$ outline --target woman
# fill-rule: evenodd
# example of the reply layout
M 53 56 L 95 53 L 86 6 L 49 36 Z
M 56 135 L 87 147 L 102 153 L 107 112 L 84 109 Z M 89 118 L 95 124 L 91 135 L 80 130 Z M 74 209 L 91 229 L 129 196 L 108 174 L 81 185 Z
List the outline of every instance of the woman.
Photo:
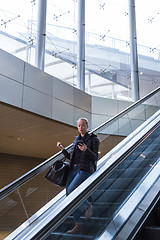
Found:
M 62 151 L 66 158 L 70 159 L 70 168 L 66 184 L 66 195 L 68 195 L 84 181 L 96 170 L 96 165 L 98 157 L 99 141 L 96 135 L 88 133 L 88 120 L 85 118 L 81 118 L 77 121 L 78 133 L 79 131 L 79 136 L 77 136 L 72 145 L 71 151 L 69 154 L 61 144 L 61 142 L 57 142 L 57 147 L 59 147 Z M 79 208 L 74 211 L 73 216 L 75 224 L 74 228 L 71 230 L 66 233 L 76 233 L 80 231 L 82 227 L 82 223 L 80 217 L 83 211 Z M 92 214 L 92 206 L 87 200 L 82 204 L 85 205 L 86 212 L 85 210 L 85 216 L 86 220 L 90 218 Z

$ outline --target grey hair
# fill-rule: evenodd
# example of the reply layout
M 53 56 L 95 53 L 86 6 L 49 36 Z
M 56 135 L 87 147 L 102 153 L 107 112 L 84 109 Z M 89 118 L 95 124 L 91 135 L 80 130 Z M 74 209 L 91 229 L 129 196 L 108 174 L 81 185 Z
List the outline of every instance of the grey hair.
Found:
M 86 122 L 87 126 L 89 126 L 88 120 L 89 119 L 82 117 L 77 120 L 77 125 L 78 123 L 78 122 L 82 120 Z

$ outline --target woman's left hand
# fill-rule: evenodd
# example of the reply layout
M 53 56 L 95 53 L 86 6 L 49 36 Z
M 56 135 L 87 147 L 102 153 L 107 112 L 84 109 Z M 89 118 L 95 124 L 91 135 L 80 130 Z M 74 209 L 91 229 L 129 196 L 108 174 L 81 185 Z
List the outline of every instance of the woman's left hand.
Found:
M 78 146 L 78 148 L 82 151 L 86 151 L 87 149 L 87 145 L 85 144 L 81 144 L 81 142 Z

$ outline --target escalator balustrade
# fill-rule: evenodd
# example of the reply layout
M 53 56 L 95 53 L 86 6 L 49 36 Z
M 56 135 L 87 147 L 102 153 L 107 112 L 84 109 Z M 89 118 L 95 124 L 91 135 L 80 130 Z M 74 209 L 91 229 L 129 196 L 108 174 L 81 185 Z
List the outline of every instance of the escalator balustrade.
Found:
M 81 232 L 76 234 L 67 234 L 66 232 L 74 226 L 73 219 L 70 215 L 46 240 L 52 239 L 57 240 L 64 239 L 95 239 L 99 237 L 104 231 L 106 227 L 113 218 L 117 211 L 128 197 L 134 190 L 139 183 L 150 170 L 154 165 L 159 157 L 160 145 L 160 128 L 156 129 L 149 137 L 128 156 L 125 159 L 115 170 L 92 195 L 93 203 L 93 214 L 91 218 L 86 222 L 83 214 L 81 217 L 84 223 L 84 225 Z

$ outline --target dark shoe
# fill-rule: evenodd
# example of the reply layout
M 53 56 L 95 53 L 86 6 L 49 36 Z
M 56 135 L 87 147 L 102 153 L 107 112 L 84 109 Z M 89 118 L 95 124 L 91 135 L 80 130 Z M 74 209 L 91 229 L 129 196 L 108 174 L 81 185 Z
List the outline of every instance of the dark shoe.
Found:
M 85 220 L 87 220 L 92 216 L 93 206 L 90 204 L 86 209 L 85 216 Z
M 82 224 L 80 223 L 76 223 L 73 229 L 66 232 L 69 234 L 78 233 L 80 232 L 82 228 Z

